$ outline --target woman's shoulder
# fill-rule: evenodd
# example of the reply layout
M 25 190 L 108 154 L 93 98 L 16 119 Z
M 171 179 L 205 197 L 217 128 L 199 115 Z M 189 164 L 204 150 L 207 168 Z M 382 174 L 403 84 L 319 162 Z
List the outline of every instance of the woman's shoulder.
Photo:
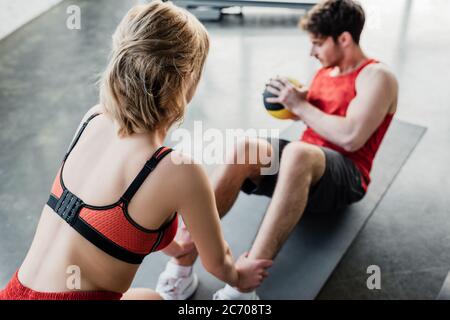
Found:
M 175 149 L 162 159 L 157 165 L 156 169 L 152 174 L 152 180 L 156 183 L 160 196 L 170 195 L 170 202 L 173 204 L 185 203 L 186 201 L 195 202 L 212 189 L 207 176 L 202 166 L 194 161 L 191 156 L 180 152 Z M 143 188 L 149 189 L 143 193 L 153 192 L 155 184 L 143 184 Z
M 83 118 L 83 122 L 85 121 L 91 116 L 95 114 L 100 114 L 105 112 L 105 111 L 101 105 L 99 104 L 92 106 L 84 115 Z
M 175 149 L 170 153 L 170 161 L 166 161 L 166 166 L 168 171 L 178 178 L 183 179 L 198 179 L 205 175 L 206 175 L 202 166 L 197 162 L 196 162 L 194 158 L 188 154 L 179 151 Z
M 88 110 L 83 116 L 80 122 L 80 126 L 90 118 L 88 117 L 90 117 L 95 114 L 101 114 L 105 112 L 101 105 L 97 104 L 99 105 L 95 105 L 89 109 Z
M 161 166 L 161 172 L 170 180 L 175 181 L 178 186 L 185 191 L 188 190 L 192 191 L 197 190 L 201 190 L 209 187 L 209 181 L 206 172 L 201 164 L 195 161 L 193 157 L 185 153 L 175 150 L 174 150 L 165 158 L 169 158 L 165 161 L 163 161 L 157 166 Z

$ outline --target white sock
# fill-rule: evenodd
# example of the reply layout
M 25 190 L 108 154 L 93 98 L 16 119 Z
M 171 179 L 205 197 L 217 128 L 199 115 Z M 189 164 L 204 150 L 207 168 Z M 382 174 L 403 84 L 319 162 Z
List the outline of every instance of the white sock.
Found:
M 253 294 L 254 291 L 253 291 L 246 293 L 241 292 L 237 289 L 227 284 L 224 288 L 225 293 L 232 299 L 245 299 Z
M 175 263 L 171 261 L 170 260 L 167 264 L 166 269 L 167 272 L 171 275 L 175 277 L 185 277 L 189 276 L 192 271 L 193 267 L 191 266 L 182 266 Z

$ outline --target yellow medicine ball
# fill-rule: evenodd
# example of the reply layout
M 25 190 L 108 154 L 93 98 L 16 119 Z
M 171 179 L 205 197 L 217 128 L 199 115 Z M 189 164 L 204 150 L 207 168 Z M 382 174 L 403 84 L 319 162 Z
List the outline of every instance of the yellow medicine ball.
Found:
M 295 118 L 295 115 L 293 114 L 281 104 L 277 103 L 270 103 L 266 101 L 266 98 L 273 97 L 275 97 L 275 95 L 269 92 L 266 88 L 263 94 L 263 100 L 266 111 L 272 116 L 276 118 L 284 120 L 287 119 L 291 119 Z M 300 88 L 302 86 L 299 81 L 293 78 L 287 78 L 289 82 L 290 82 L 295 86 Z

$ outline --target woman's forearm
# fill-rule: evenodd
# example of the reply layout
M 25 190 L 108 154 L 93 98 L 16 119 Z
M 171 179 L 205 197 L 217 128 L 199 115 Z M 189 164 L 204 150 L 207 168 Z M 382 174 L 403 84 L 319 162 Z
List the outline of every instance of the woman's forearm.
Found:
M 212 268 L 210 268 L 209 272 L 219 279 L 234 287 L 237 287 L 239 282 L 239 277 L 230 248 L 227 246 L 223 262 Z

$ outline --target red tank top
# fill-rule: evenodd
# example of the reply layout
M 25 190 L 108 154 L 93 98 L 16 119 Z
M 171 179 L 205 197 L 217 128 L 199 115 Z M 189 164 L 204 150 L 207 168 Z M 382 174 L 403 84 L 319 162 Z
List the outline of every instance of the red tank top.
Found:
M 313 105 L 328 114 L 341 116 L 345 116 L 349 105 L 356 95 L 356 79 L 363 68 L 372 63 L 379 63 L 373 59 L 369 59 L 353 72 L 340 76 L 333 77 L 329 75 L 332 68 L 323 68 L 318 71 L 313 80 L 308 93 L 307 100 Z M 375 155 L 392 120 L 394 114 L 387 114 L 380 126 L 375 131 L 361 148 L 353 152 L 347 152 L 342 148 L 326 140 L 309 127 L 305 130 L 300 140 L 306 142 L 313 144 L 330 148 L 339 152 L 348 158 L 352 160 L 361 173 L 362 177 L 362 186 L 366 191 L 370 181 L 370 173 Z

